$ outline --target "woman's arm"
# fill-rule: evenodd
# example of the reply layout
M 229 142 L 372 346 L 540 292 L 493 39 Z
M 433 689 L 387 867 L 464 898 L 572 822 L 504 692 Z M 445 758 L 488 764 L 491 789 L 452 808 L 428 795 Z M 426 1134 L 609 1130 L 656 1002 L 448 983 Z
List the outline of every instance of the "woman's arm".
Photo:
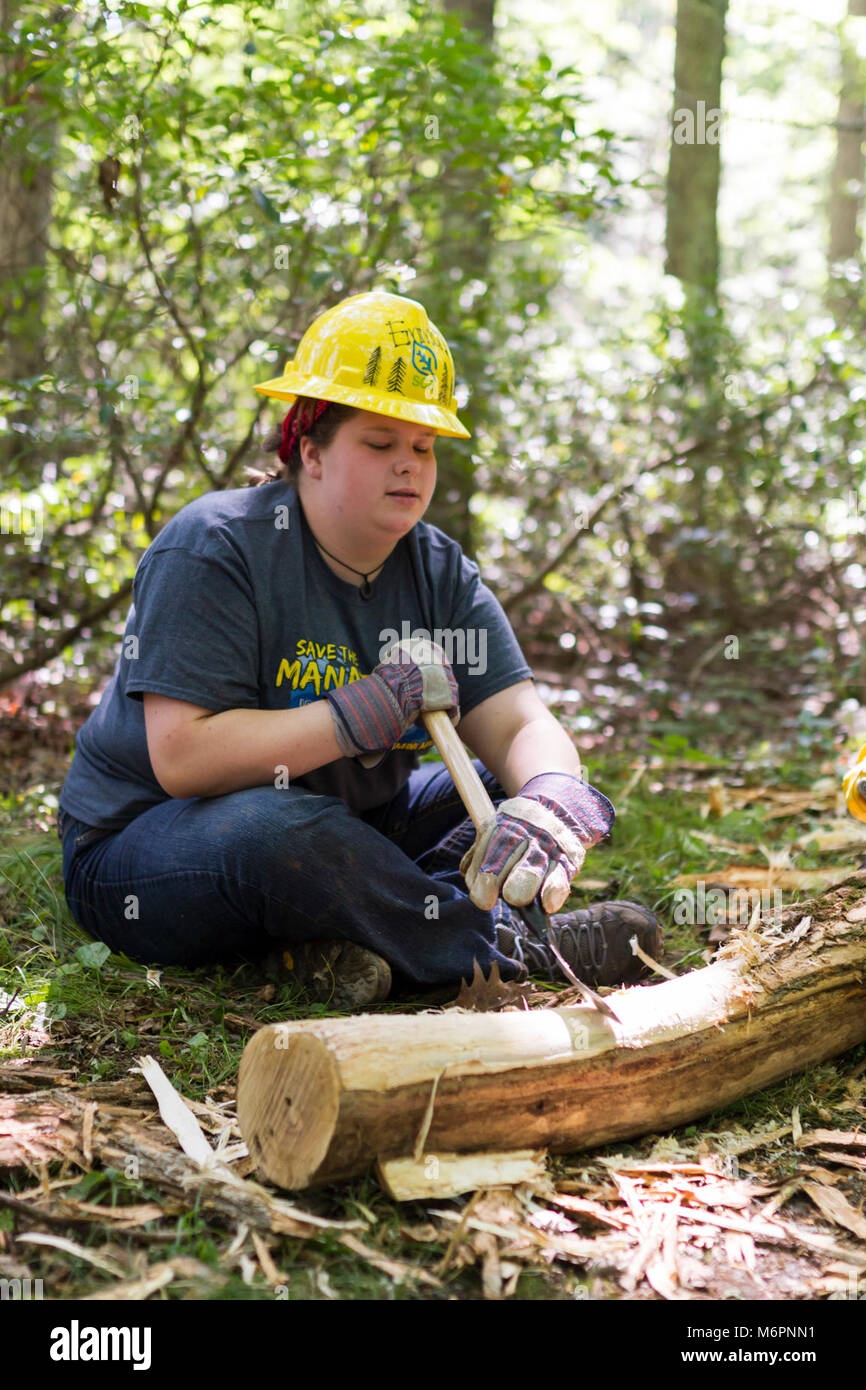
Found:
M 528 679 L 513 685 L 482 702 L 461 719 L 456 730 L 473 753 L 497 778 L 509 797 L 513 797 L 533 777 L 542 772 L 563 772 L 580 778 L 581 772 L 580 758 L 569 736 L 541 700 L 532 681 Z
M 326 699 L 288 710 L 234 709 L 216 713 L 197 705 L 146 691 L 143 696 L 148 752 L 156 779 L 168 796 L 179 798 L 220 796 L 241 789 L 274 783 L 283 768 L 289 780 L 343 757 L 337 742 L 333 719 Z
M 440 648 L 426 640 L 403 652 L 400 643 L 369 675 L 318 700 L 293 709 L 279 711 L 239 708 L 215 713 L 201 706 L 152 692 L 143 692 L 147 747 L 155 777 L 167 794 L 178 799 L 221 795 L 252 786 L 281 785 L 340 758 L 358 756 L 365 767 L 375 767 L 424 708 L 443 709 L 456 718 L 458 694 L 456 681 Z

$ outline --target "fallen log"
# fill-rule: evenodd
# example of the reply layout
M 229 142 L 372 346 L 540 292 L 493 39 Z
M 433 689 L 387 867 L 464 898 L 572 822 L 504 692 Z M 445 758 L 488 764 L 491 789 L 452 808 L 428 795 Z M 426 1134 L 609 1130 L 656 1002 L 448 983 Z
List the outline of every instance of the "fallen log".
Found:
M 773 924 L 735 931 L 710 966 L 659 985 L 622 990 L 612 997 L 619 1024 L 584 1006 L 479 1014 L 458 1010 L 288 1022 L 264 1026 L 248 1043 L 239 1066 L 238 1123 L 260 1176 L 288 1190 L 355 1176 L 375 1161 L 426 1154 L 548 1148 L 550 1152 L 570 1152 L 685 1124 L 866 1040 L 866 874 L 856 874 L 831 892 L 782 912 Z

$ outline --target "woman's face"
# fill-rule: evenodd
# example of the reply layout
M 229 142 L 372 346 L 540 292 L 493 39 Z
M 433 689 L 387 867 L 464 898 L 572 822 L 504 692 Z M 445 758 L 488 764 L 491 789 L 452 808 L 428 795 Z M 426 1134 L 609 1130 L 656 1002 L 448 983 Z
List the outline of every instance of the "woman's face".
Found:
M 304 438 L 301 448 L 305 471 L 317 480 L 316 505 L 327 507 L 328 514 L 352 531 L 365 531 L 372 542 L 375 536 L 387 536 L 395 541 L 408 532 L 424 514 L 430 502 L 436 484 L 435 432 L 428 426 L 362 410 L 341 425 L 329 447 L 322 449 Z

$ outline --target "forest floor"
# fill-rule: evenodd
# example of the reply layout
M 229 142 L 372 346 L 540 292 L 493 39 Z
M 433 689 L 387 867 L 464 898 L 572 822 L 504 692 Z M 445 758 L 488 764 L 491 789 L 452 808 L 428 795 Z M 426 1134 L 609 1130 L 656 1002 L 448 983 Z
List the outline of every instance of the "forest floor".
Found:
M 149 970 L 89 940 L 71 918 L 64 899 L 53 808 L 71 753 L 70 734 L 42 726 L 34 736 L 6 715 L 4 744 L 15 748 L 0 806 L 0 1279 L 42 1279 L 45 1298 L 255 1299 L 799 1300 L 866 1298 L 866 1045 L 682 1128 L 582 1153 L 550 1158 L 545 1182 L 445 1199 L 396 1203 L 372 1175 L 291 1195 L 251 1185 L 232 1201 L 218 1184 L 204 1182 L 164 1123 L 137 1061 L 154 1056 L 239 1179 L 253 1175 L 234 1117 L 238 1066 L 246 1041 L 265 1023 L 327 1014 L 258 967 Z M 783 762 L 765 742 L 759 755 L 712 755 L 669 732 L 648 750 L 593 754 L 589 771 L 618 807 L 613 839 L 592 853 L 570 905 L 612 898 L 636 898 L 659 913 L 665 932 L 664 966 L 678 974 L 702 966 L 742 915 L 737 868 L 764 871 L 753 883 L 780 889 L 785 904 L 803 901 L 847 875 L 866 859 L 866 828 L 844 814 L 837 756 L 807 749 Z M 710 925 L 677 921 L 678 878 L 690 874 L 726 887 L 728 920 Z M 541 1009 L 573 996 L 539 983 L 530 1004 Z M 382 1004 L 382 1011 L 429 1009 L 431 995 Z

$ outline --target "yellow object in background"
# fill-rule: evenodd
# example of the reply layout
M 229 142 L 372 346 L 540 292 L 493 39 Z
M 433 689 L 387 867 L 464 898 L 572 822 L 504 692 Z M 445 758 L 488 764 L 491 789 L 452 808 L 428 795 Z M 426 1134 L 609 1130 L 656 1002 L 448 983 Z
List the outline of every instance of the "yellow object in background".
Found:
M 859 820 L 866 822 L 866 743 L 859 750 L 857 763 L 846 773 L 843 779 L 843 787 L 848 811 Z

